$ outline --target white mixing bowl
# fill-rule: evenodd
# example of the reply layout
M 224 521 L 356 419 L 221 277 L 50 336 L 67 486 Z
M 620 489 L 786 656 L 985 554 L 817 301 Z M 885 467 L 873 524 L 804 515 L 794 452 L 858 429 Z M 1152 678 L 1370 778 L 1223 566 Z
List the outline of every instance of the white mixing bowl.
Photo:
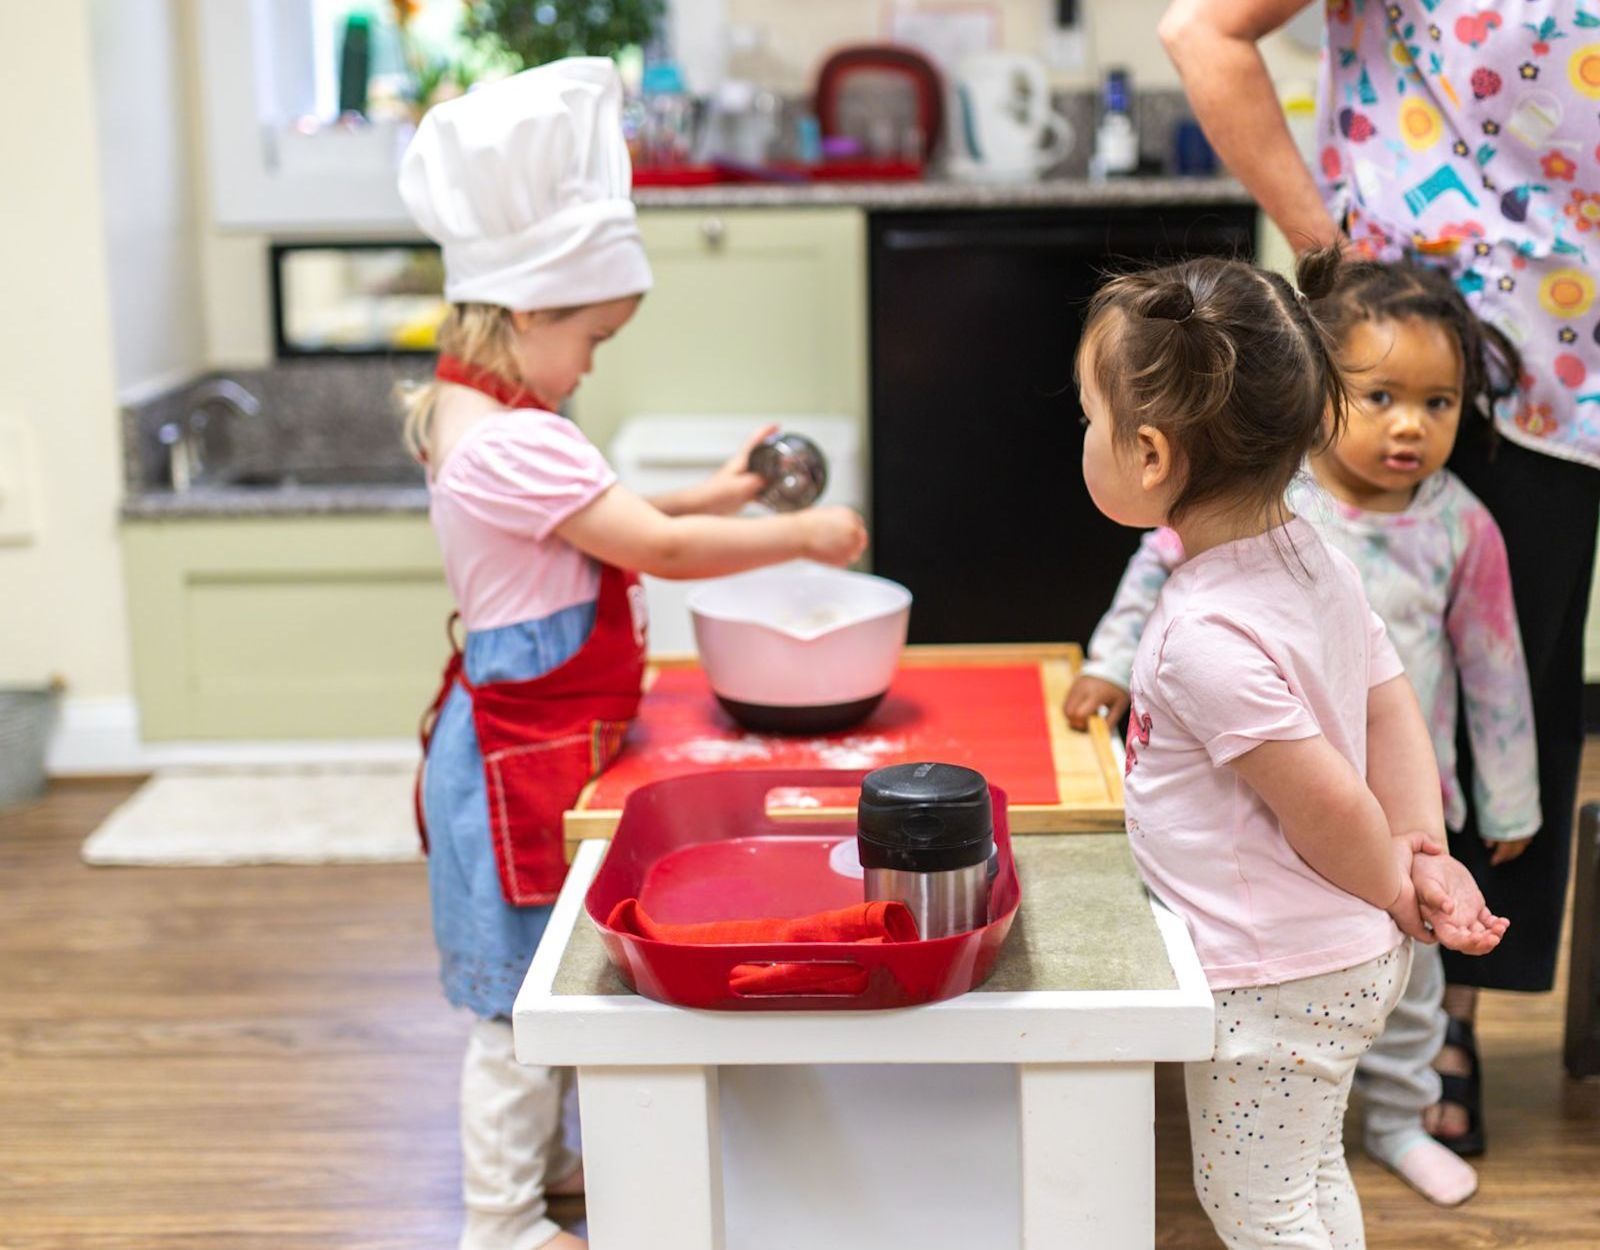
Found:
M 844 728 L 868 717 L 888 690 L 905 642 L 912 596 L 904 586 L 884 578 L 839 570 L 804 560 L 706 582 L 691 594 L 688 601 L 701 661 L 713 690 L 730 715 L 749 729 L 783 733 L 821 733 Z

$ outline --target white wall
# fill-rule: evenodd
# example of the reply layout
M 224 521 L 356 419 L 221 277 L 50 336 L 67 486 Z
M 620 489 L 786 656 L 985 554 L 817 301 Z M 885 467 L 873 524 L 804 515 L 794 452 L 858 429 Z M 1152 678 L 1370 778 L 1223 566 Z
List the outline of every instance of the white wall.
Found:
M 21 430 L 28 453 L 4 467 L 23 481 L 33 497 L 33 528 L 21 541 L 0 547 L 0 681 L 36 681 L 57 672 L 75 695 L 117 696 L 130 689 L 125 609 L 117 542 L 119 482 L 114 355 L 108 297 L 106 237 L 96 143 L 92 48 L 88 6 L 79 0 L 7 6 L 7 69 L 0 76 L 0 169 L 6 170 L 0 206 L 0 266 L 6 297 L 0 305 L 0 423 Z
M 184 118 L 185 51 L 173 0 L 90 0 L 89 10 L 117 388 L 124 395 L 197 372 L 205 356 L 190 139 Z

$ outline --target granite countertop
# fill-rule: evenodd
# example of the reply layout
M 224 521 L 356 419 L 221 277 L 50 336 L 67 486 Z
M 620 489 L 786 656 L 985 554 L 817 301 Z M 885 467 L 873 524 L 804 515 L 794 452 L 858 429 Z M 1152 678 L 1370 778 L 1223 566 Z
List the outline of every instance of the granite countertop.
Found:
M 257 488 L 199 488 L 179 493 L 165 489 L 128 494 L 120 508 L 123 520 L 153 520 L 219 517 L 246 519 L 268 517 L 393 514 L 426 514 L 428 507 L 428 492 L 425 486 L 334 485 L 309 487 Z
M 239 518 L 426 513 L 428 496 L 422 472 L 402 446 L 399 409 L 393 398 L 398 384 L 423 380 L 432 370 L 431 358 L 363 359 L 291 361 L 204 375 L 123 409 L 123 520 L 140 521 L 192 518 Z M 235 413 L 219 426 L 225 438 L 202 458 L 222 471 L 224 481 L 175 493 L 169 486 L 168 452 L 159 435 L 164 424 L 182 421 L 195 407 L 194 392 L 216 378 L 225 377 L 257 399 L 261 411 L 247 418 Z
M 1163 990 L 1174 989 L 1177 984 L 1124 834 L 1021 835 L 1012 840 L 1023 894 L 1021 906 L 990 978 L 975 992 Z M 564 952 L 552 991 L 557 996 L 609 996 L 633 994 L 611 966 L 592 921 L 582 912 Z
M 1050 178 L 1018 183 L 970 183 L 941 179 L 915 182 L 761 183 L 735 183 L 683 188 L 636 188 L 635 203 L 643 209 L 699 209 L 853 207 L 871 211 L 997 210 L 1060 207 L 1113 207 L 1194 204 L 1238 204 L 1254 202 L 1239 182 L 1230 177 L 1142 176 L 1101 181 L 1070 177 Z

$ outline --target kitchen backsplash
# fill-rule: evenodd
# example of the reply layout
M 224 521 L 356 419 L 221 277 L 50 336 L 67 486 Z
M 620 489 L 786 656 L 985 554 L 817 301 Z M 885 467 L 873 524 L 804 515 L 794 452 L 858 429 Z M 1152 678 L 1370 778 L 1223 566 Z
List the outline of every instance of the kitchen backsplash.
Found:
M 196 389 L 217 376 L 233 380 L 261 402 L 259 414 L 247 417 L 218 404 L 207 408 L 209 422 L 223 423 L 213 440 L 214 454 L 234 473 L 268 473 L 286 468 L 400 470 L 412 462 L 401 441 L 401 418 L 393 390 L 399 381 L 426 378 L 432 362 L 424 357 L 284 362 L 268 368 L 231 369 L 209 374 L 122 411 L 125 487 L 130 494 L 164 487 L 169 481 L 166 448 L 159 437 L 163 424 L 181 421 L 194 408 Z

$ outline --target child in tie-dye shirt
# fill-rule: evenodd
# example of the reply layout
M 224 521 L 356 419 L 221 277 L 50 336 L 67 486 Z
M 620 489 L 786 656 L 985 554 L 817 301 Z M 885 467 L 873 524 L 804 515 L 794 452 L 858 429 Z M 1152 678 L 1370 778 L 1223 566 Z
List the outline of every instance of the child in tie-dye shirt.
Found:
M 1458 833 L 1466 822 L 1467 802 L 1457 775 L 1458 686 L 1472 748 L 1474 813 L 1480 836 L 1496 845 L 1495 863 L 1513 858 L 1541 824 L 1531 701 L 1503 542 L 1489 511 L 1445 467 L 1464 407 L 1471 414 L 1490 388 L 1490 359 L 1502 377 L 1517 377 L 1516 351 L 1478 323 L 1446 277 L 1427 269 L 1355 263 L 1315 311 L 1338 335 L 1350 400 L 1348 429 L 1288 491 L 1288 506 L 1357 566 L 1371 606 L 1383 620 L 1427 717 L 1438 764 L 1446 822 Z M 1469 1197 L 1477 1183 L 1472 1169 L 1423 1132 L 1423 1112 L 1440 1099 L 1441 1081 L 1430 1066 L 1445 1037 L 1444 978 L 1437 947 L 1418 946 L 1407 991 L 1357 1073 L 1366 1101 L 1366 1149 L 1434 1201 L 1450 1205 Z M 1068 697 L 1068 717 L 1079 724 L 1102 705 L 1120 717 L 1140 635 L 1168 576 L 1185 558 L 1176 533 L 1164 528 L 1147 533 L 1090 645 L 1088 661 Z

